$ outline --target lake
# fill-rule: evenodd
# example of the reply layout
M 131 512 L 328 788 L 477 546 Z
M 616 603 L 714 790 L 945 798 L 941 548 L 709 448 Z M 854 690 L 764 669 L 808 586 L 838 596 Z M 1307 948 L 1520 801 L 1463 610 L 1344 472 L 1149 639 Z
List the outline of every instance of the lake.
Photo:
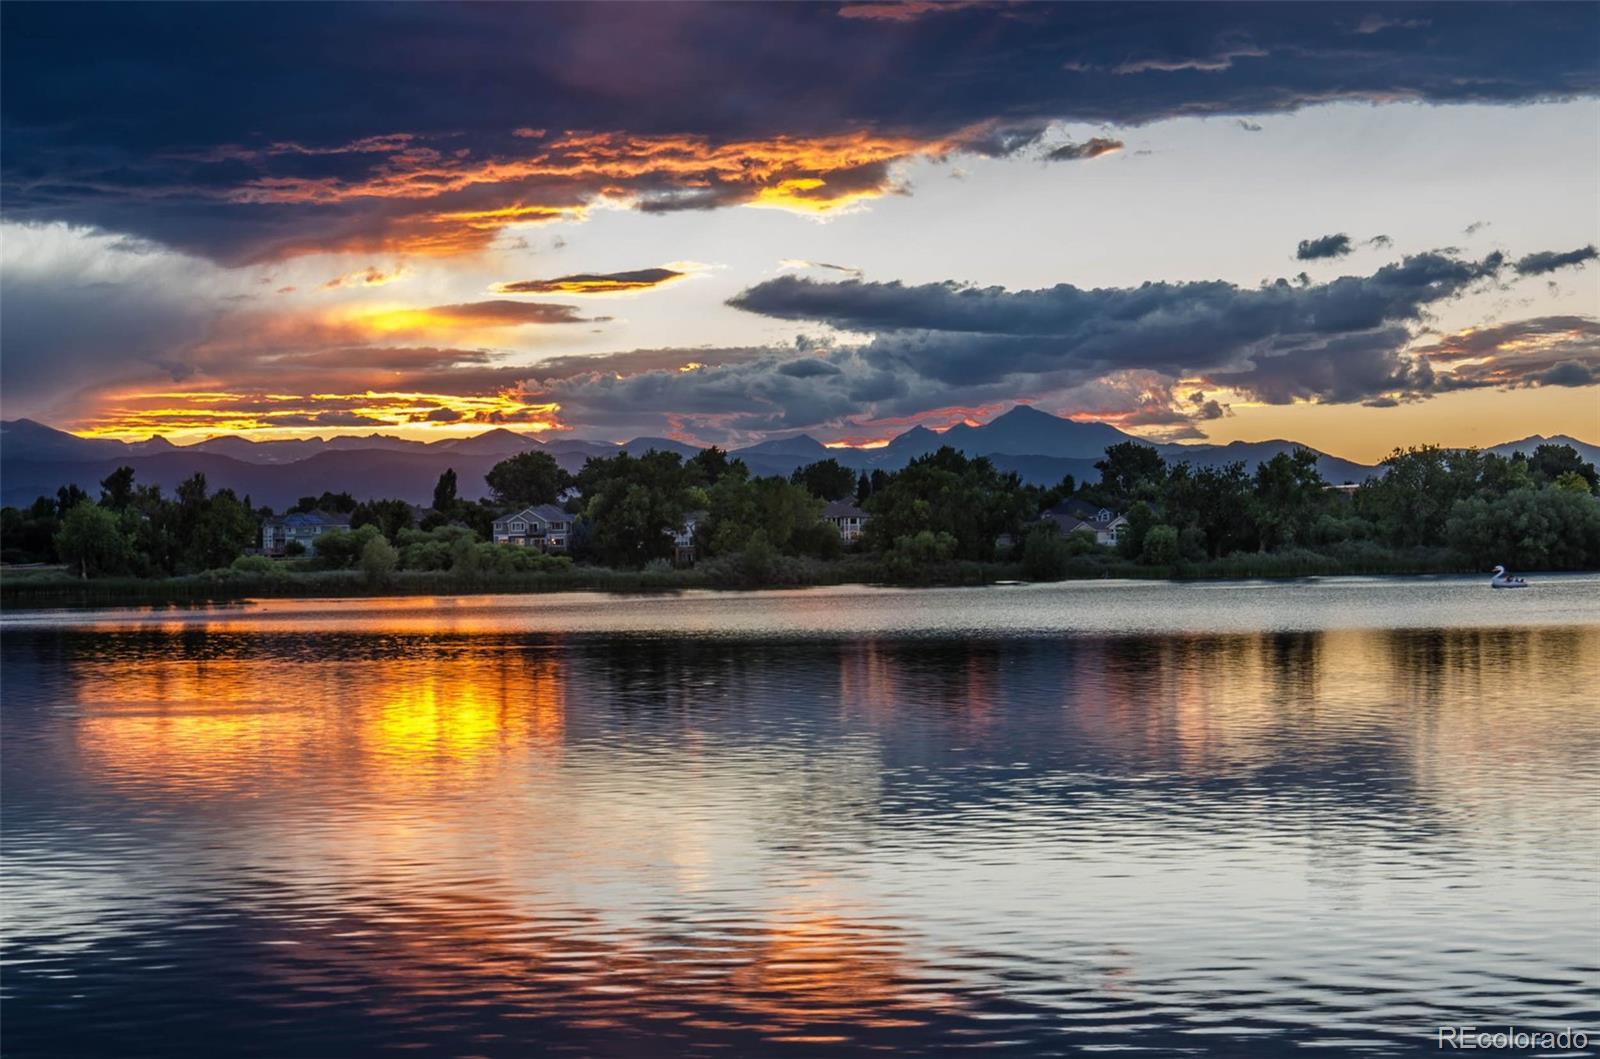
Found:
M 1600 1029 L 1600 575 L 1545 576 L 1528 592 L 1492 592 L 1483 578 L 1344 578 L 1283 583 L 1100 583 L 907 591 L 864 587 L 635 598 L 588 595 L 264 602 L 206 609 L 7 613 L 0 621 L 5 1053 L 15 1056 L 368 1056 L 1017 1054 L 1376 1055 L 1435 1052 L 1438 1026 Z

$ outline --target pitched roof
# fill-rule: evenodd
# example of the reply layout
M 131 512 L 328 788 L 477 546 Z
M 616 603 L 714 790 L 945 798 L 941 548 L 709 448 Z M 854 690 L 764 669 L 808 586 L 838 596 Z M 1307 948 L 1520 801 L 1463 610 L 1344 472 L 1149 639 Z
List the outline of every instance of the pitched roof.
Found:
M 519 520 L 531 522 L 551 523 L 570 522 L 574 517 L 556 505 L 542 504 L 528 507 L 493 520 L 497 524 L 507 523 L 513 520 Z
M 345 514 L 335 514 L 320 510 L 315 510 L 310 512 L 291 512 L 275 520 L 284 525 L 307 526 L 349 527 L 352 518 Z
M 1053 522 L 1057 525 L 1061 534 L 1065 535 L 1082 530 L 1098 533 L 1102 525 L 1083 520 L 1073 515 L 1053 508 L 1043 514 L 1042 520 Z
M 549 523 L 554 522 L 570 522 L 573 516 L 560 507 L 550 504 L 541 504 L 527 509 L 526 513 L 541 521 Z
M 822 513 L 822 518 L 831 519 L 853 517 L 862 518 L 867 517 L 867 513 L 857 506 L 851 499 L 831 501 L 824 509 Z
M 1071 516 L 1085 520 L 1092 520 L 1102 510 L 1108 511 L 1113 519 L 1120 514 L 1111 508 L 1100 505 L 1092 504 L 1076 498 L 1072 498 L 1061 501 L 1049 509 L 1049 514 Z

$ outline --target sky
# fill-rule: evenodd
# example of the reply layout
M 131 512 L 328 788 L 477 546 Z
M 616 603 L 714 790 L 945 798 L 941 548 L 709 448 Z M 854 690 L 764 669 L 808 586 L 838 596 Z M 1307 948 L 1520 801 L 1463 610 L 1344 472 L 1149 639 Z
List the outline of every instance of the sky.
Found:
M 805 431 L 828 443 L 875 444 L 912 426 L 984 421 L 1020 402 L 1165 441 L 1294 439 L 1352 459 L 1374 459 L 1403 444 L 1491 444 L 1536 433 L 1600 437 L 1600 4 L 1047 5 L 914 1 L 767 5 L 0 5 L 0 411 L 92 436 L 192 441 L 224 432 L 261 438 L 383 432 L 427 439 L 508 427 L 548 438 L 663 436 L 732 446 Z

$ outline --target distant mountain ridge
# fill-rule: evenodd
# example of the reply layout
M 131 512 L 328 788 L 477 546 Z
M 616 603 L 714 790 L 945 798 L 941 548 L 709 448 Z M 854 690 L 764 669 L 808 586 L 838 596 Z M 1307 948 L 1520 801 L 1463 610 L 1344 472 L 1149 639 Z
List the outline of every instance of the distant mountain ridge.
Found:
M 170 488 L 199 470 L 213 487 L 228 487 L 256 502 L 280 508 L 322 490 L 349 491 L 360 499 L 395 497 L 426 504 L 439 474 L 454 467 L 463 497 L 486 496 L 483 474 L 501 459 L 522 451 L 546 451 L 568 471 L 577 472 L 588 458 L 626 452 L 637 456 L 654 449 L 692 456 L 698 447 L 669 438 L 639 437 L 622 444 L 565 437 L 543 440 L 500 427 L 472 437 L 423 442 L 381 434 L 267 442 L 226 435 L 183 447 L 158 438 L 130 443 L 109 439 L 80 438 L 25 418 L 0 422 L 0 503 L 25 504 L 70 482 L 96 494 L 99 481 L 121 464 L 134 467 L 138 480 Z M 1021 404 L 979 427 L 960 424 L 942 432 L 914 426 L 876 449 L 830 448 L 805 433 L 770 439 L 731 451 L 757 475 L 789 474 L 798 466 L 830 457 L 855 470 L 894 469 L 949 444 L 971 456 L 985 456 L 1032 483 L 1053 484 L 1069 473 L 1081 481 L 1095 479 L 1094 464 L 1109 445 L 1129 441 L 1152 445 L 1164 458 L 1206 468 L 1242 461 L 1249 470 L 1278 453 L 1303 447 L 1289 440 L 1208 444 L 1153 444 L 1103 423 L 1074 421 Z M 1329 482 L 1361 482 L 1381 469 L 1318 452 L 1318 469 Z M 1600 447 L 1565 436 L 1546 438 L 1537 435 L 1489 448 L 1496 453 L 1529 452 L 1542 443 L 1571 444 L 1586 459 L 1600 464 Z
M 1494 446 L 1485 450 L 1507 457 L 1516 451 L 1529 456 L 1542 444 L 1567 445 L 1573 447 L 1584 461 L 1595 463 L 1600 467 L 1600 445 L 1586 443 L 1567 435 L 1556 435 L 1548 437 L 1540 435 L 1532 435 L 1526 438 Z

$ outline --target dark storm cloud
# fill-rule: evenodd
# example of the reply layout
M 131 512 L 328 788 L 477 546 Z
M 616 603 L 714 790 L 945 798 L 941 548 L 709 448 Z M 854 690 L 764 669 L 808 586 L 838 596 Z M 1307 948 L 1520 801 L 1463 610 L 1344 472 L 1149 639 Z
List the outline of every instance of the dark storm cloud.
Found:
M 1345 276 L 1324 284 L 1304 286 L 1281 281 L 1256 289 L 1221 281 L 1153 282 L 1136 287 L 1083 289 L 1067 284 L 1036 290 L 1014 291 L 946 282 L 909 286 L 896 282 L 823 282 L 797 276 L 781 276 L 745 290 L 728 302 L 734 307 L 782 319 L 820 321 L 844 330 L 876 332 L 895 330 L 1069 338 L 1082 351 L 1128 339 L 1160 356 L 1160 351 L 1223 343 L 1231 347 L 1257 337 L 1282 333 L 1341 333 L 1416 318 L 1424 306 L 1457 294 L 1476 281 L 1496 275 L 1504 263 L 1498 254 L 1476 261 L 1436 252 L 1413 255 L 1366 276 Z
M 1538 376 L 1539 384 L 1549 386 L 1574 387 L 1585 386 L 1600 381 L 1600 377 L 1593 366 L 1574 361 L 1567 361 L 1555 366 Z
M 507 221 L 568 217 L 611 187 L 646 211 L 717 208 L 785 187 L 800 205 L 889 191 L 897 159 L 954 153 L 1011 154 L 1035 143 L 1051 120 L 1130 126 L 1185 115 L 1263 116 L 1335 100 L 1512 103 L 1595 94 L 1600 8 L 1590 4 L 1385 5 L 1380 16 L 1329 5 L 869 5 L 635 5 L 622 18 L 612 5 L 5 5 L 0 8 L 0 187 L 9 219 L 66 221 L 134 234 L 230 263 L 333 247 L 459 253 L 481 246 Z
M 1600 253 L 1593 244 L 1575 250 L 1564 252 L 1538 252 L 1529 254 L 1517 260 L 1513 267 L 1519 275 L 1541 275 L 1565 267 L 1583 264 L 1595 260 Z
M 1337 402 L 1356 401 L 1391 392 L 1427 392 L 1436 386 L 1431 361 L 1406 354 L 1413 329 L 1435 306 L 1502 275 L 1506 264 L 1499 254 L 1472 261 L 1444 251 L 1414 255 L 1364 276 L 1345 276 L 1320 285 L 1279 282 L 1251 289 L 1220 281 L 1144 284 L 1139 287 L 1084 289 L 1065 284 L 1041 290 L 1012 291 L 941 283 L 914 286 L 856 281 L 826 283 L 789 275 L 766 281 L 735 296 L 730 305 L 776 318 L 822 322 L 843 330 L 874 334 L 872 341 L 850 354 L 862 363 L 900 377 L 914 388 L 940 387 L 952 394 L 1022 380 L 1036 389 L 1079 385 L 1116 372 L 1150 371 L 1172 379 L 1198 376 L 1276 404 L 1303 399 Z M 1556 318 L 1547 331 L 1558 338 L 1567 331 Z M 1495 340 L 1491 353 L 1517 343 Z M 1531 360 L 1517 374 L 1525 379 Z
M 1095 137 L 1081 143 L 1067 143 L 1050 151 L 1044 156 L 1051 161 L 1064 161 L 1092 159 L 1122 150 L 1125 145 L 1122 141 L 1103 137 Z
M 841 374 L 841 370 L 838 366 L 821 359 L 812 358 L 792 361 L 780 365 L 776 370 L 783 374 L 796 378 L 814 378 L 818 376 Z
M 1347 234 L 1339 233 L 1300 241 L 1297 247 L 1296 256 L 1297 260 L 1316 260 L 1340 257 L 1348 254 L 1352 251 L 1351 239 Z

